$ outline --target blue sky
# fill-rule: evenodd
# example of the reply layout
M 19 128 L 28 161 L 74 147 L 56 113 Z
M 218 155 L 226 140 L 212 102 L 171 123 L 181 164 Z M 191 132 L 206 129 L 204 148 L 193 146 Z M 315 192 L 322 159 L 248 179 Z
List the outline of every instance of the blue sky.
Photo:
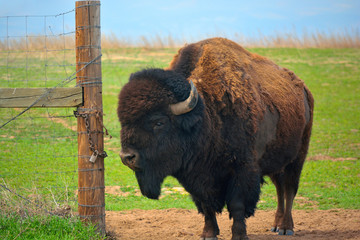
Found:
M 102 0 L 101 5 L 101 18 L 102 32 L 106 34 L 113 33 L 120 37 L 136 39 L 140 36 L 153 36 L 158 35 L 163 36 L 172 35 L 173 37 L 193 40 L 210 36 L 223 36 L 231 38 L 236 34 L 246 37 L 255 37 L 261 34 L 266 36 L 278 33 L 295 33 L 300 35 L 304 32 L 311 33 L 318 31 L 325 32 L 335 32 L 347 30 L 351 32 L 360 31 L 360 0 L 274 0 L 270 1 L 262 0 L 243 1 L 239 0 L 224 0 L 220 1 L 210 0 L 123 0 Z M 0 0 L 0 16 L 27 15 L 50 15 L 65 12 L 74 8 L 75 1 L 71 0 L 26 0 Z M 43 29 L 43 19 L 32 19 L 30 25 Z M 64 22 L 69 30 L 74 23 L 73 15 L 65 17 Z M 0 25 L 0 32 L 4 32 L 4 17 Z M 62 26 L 62 18 L 58 23 L 54 23 L 54 32 L 57 24 Z M 9 25 L 24 25 L 23 22 L 19 23 L 14 22 Z M 29 27 L 28 31 L 40 31 Z M 52 24 L 50 18 L 48 24 Z M 15 32 L 15 26 L 11 31 Z

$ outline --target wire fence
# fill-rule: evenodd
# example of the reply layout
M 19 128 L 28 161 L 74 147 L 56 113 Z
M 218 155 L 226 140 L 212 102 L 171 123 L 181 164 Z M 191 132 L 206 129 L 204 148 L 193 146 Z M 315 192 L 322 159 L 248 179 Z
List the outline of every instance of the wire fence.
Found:
M 74 109 L 64 108 L 32 108 L 29 101 L 29 106 L 26 110 L 19 108 L 0 108 L 0 203 L 3 208 L 23 212 L 34 207 L 39 210 L 59 214 L 66 214 L 76 211 L 77 205 L 77 163 L 77 121 L 73 114 Z M 56 15 L 30 16 L 10 16 L 0 17 L 0 88 L 55 88 L 60 85 L 70 87 L 75 86 L 76 71 L 75 56 L 75 25 L 65 26 L 66 18 L 75 19 L 75 9 Z

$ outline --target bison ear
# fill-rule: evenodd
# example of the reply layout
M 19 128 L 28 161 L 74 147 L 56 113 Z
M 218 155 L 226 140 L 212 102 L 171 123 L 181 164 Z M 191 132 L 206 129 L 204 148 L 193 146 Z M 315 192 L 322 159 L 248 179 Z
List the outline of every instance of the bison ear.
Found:
M 178 126 L 185 132 L 189 133 L 190 134 L 195 132 L 193 131 L 197 131 L 202 128 L 201 127 L 202 123 L 204 120 L 204 115 L 205 111 L 204 110 L 204 106 L 201 98 L 198 99 L 197 107 L 187 114 L 186 114 L 175 116 L 176 121 Z
M 197 129 L 196 127 L 201 121 L 202 117 L 200 116 L 192 115 L 194 116 L 179 116 L 178 119 L 180 121 L 179 124 L 182 129 L 188 133 L 191 133 Z

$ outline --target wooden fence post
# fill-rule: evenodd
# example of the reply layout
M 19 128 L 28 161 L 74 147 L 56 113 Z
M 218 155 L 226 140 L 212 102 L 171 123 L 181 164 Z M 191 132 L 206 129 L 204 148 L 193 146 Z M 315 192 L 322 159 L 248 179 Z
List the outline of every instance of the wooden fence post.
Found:
M 78 125 L 78 211 L 80 219 L 94 223 L 102 234 L 105 234 L 105 196 L 104 173 L 104 159 L 107 155 L 104 151 L 104 146 L 102 96 L 101 54 L 100 4 L 100 1 L 76 1 L 76 61 L 77 79 L 77 84 L 83 88 L 84 105 L 76 110 Z M 84 70 L 78 71 L 85 66 Z

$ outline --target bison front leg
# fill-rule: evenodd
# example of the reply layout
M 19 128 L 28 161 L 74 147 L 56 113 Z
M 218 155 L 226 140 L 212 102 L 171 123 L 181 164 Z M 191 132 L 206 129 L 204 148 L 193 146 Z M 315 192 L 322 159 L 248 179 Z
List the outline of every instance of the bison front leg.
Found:
M 204 205 L 202 203 L 202 210 L 204 215 L 205 221 L 203 232 L 200 239 L 203 240 L 217 240 L 217 235 L 219 235 L 219 229 L 216 218 L 216 214 L 215 211 L 208 208 Z
M 232 235 L 232 240 L 246 240 L 249 238 L 247 236 L 245 219 L 253 215 L 255 211 L 256 205 L 259 199 L 260 191 L 260 177 L 254 172 L 242 172 L 239 170 L 238 176 L 229 183 L 226 200 L 227 207 L 230 214 L 230 218 L 233 218 Z
M 234 218 L 233 219 L 232 234 L 232 240 L 248 240 L 247 233 L 246 234 L 245 214 L 245 209 L 244 204 L 240 201 L 232 200 L 226 205 L 228 205 L 228 209 L 230 213 L 230 217 Z

